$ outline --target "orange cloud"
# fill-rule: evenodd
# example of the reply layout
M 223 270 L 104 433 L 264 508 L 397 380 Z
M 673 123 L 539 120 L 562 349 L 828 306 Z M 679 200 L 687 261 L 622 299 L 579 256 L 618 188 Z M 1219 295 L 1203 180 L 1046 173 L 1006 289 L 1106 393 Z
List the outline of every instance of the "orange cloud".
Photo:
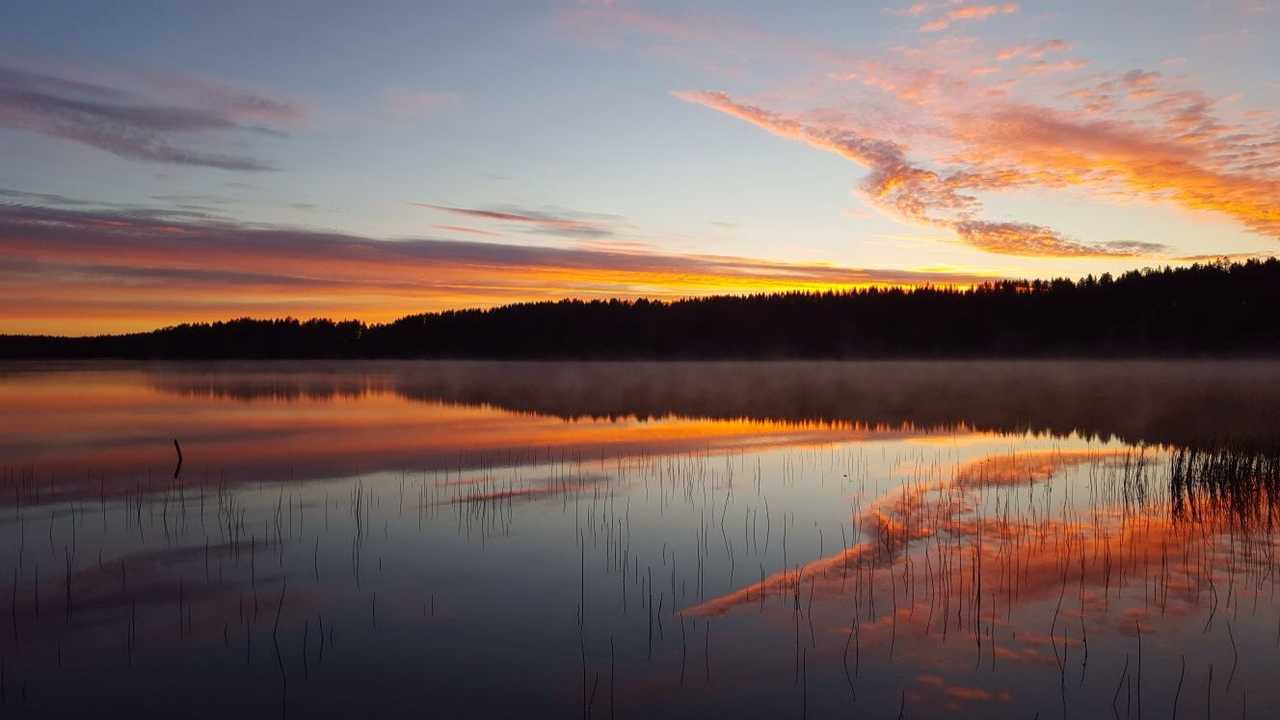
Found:
M 1104 191 L 1117 190 L 1159 201 L 1171 201 L 1189 210 L 1210 211 L 1232 217 L 1254 232 L 1280 239 L 1280 180 L 1264 175 L 1235 171 L 1228 163 L 1259 158 L 1272 151 L 1265 149 L 1241 149 L 1224 140 L 1200 97 L 1166 93 L 1153 107 L 1168 119 L 1157 132 L 1118 120 L 1084 120 L 1036 106 L 1009 106 L 989 115 L 958 117 L 952 128 L 957 138 L 969 148 L 957 158 L 981 167 L 1012 167 L 1064 186 L 1080 186 Z M 1146 81 L 1139 81 L 1137 87 L 1146 87 Z M 1132 78 L 1124 87 L 1134 87 Z
M 984 251 L 1009 255 L 1063 257 L 1130 257 L 1161 250 L 1162 246 L 1149 243 L 1083 243 L 1067 239 L 1051 229 L 1026 223 L 982 221 L 974 217 L 981 205 L 976 198 L 960 191 L 968 189 L 987 189 L 1031 181 L 1015 170 L 1009 174 L 960 172 L 947 176 L 917 166 L 907 159 L 905 149 L 892 141 L 867 136 L 839 127 L 808 123 L 758 107 L 737 102 L 723 92 L 678 92 L 676 97 L 708 107 L 746 121 L 782 137 L 803 142 L 815 148 L 835 153 L 871 171 L 860 187 L 868 202 L 906 221 L 949 228 L 962 240 Z
M 1036 60 L 1021 67 L 1021 72 L 1028 75 L 1038 75 L 1048 73 L 1071 72 L 1084 68 L 1088 63 L 1080 60 L 1065 60 L 1058 62 L 1050 62 L 1043 60 Z
M 1032 45 L 1022 45 L 1007 47 L 998 51 L 996 56 L 999 61 L 1006 61 L 1021 57 L 1039 59 L 1047 54 L 1055 52 L 1065 52 L 1071 48 L 1071 44 L 1061 39 L 1055 39 Z
M 1116 241 L 1092 245 L 1069 240 L 1050 228 L 1025 223 L 970 221 L 959 221 L 952 226 L 959 237 L 969 244 L 988 252 L 1017 256 L 1090 257 L 1150 255 L 1162 251 L 1164 246 L 1157 243 Z
M 999 5 L 967 5 L 955 8 L 924 24 L 920 28 L 920 32 L 936 32 L 946 29 L 955 22 L 980 21 L 999 14 L 1011 14 L 1016 12 L 1020 9 L 1017 3 L 1006 3 Z
M 1137 241 L 1083 242 L 1067 239 L 1053 229 L 1023 222 L 991 222 L 976 217 L 981 204 L 968 192 L 1037 188 L 1078 188 L 1105 196 L 1137 197 L 1230 216 L 1255 233 L 1280 238 L 1280 181 L 1273 174 L 1280 169 L 1280 143 L 1266 140 L 1267 135 L 1223 123 L 1212 114 L 1215 102 L 1198 92 L 1164 87 L 1157 73 L 1132 71 L 1068 94 L 1086 105 L 1084 115 L 1028 104 L 1006 103 L 974 110 L 954 110 L 933 100 L 923 104 L 936 108 L 944 124 L 938 132 L 959 149 L 942 159 L 958 169 L 946 175 L 910 161 L 902 144 L 851 129 L 841 120 L 806 121 L 736 101 L 721 92 L 676 93 L 680 97 L 744 120 L 779 135 L 840 155 L 872 171 L 860 188 L 872 204 L 906 221 L 951 228 L 962 241 L 989 252 L 1029 256 L 1078 257 L 1151 255 L 1164 249 L 1157 244 Z M 864 73 L 860 78 L 914 105 L 923 95 L 906 87 L 881 65 L 874 76 Z M 1117 103 L 1140 102 L 1154 124 L 1089 116 L 1116 114 Z M 1078 60 L 1052 64 L 1040 60 L 1023 67 L 1024 73 L 1077 69 Z M 931 93 L 947 85 L 930 79 Z

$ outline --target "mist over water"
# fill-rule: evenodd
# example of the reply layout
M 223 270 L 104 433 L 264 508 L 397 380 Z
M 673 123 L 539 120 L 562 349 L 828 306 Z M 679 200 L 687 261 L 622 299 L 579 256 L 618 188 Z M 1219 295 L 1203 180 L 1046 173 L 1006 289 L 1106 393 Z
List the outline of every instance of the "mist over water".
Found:
M 482 715 L 633 717 L 819 717 L 846 713 L 876 717 L 1132 717 L 1265 715 L 1280 697 L 1269 677 L 1280 652 L 1274 520 L 1280 481 L 1280 362 L 848 362 L 846 363 L 401 363 L 9 364 L 0 366 L 0 587 L 9 621 L 0 631 L 3 706 L 42 715 L 78 716 L 93 711 L 148 717 Z

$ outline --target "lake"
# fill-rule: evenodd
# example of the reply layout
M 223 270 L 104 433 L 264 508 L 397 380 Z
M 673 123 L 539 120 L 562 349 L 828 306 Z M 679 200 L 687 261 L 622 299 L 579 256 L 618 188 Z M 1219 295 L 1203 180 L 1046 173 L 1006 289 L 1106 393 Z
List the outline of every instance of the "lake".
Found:
M 0 590 L 7 616 L 0 631 L 0 702 L 41 716 L 228 717 L 330 716 L 741 717 L 1265 717 L 1280 699 L 1273 668 L 1280 657 L 1276 527 L 1280 471 L 1280 363 L 1262 362 L 969 362 L 598 363 L 356 362 L 156 364 L 0 364 Z

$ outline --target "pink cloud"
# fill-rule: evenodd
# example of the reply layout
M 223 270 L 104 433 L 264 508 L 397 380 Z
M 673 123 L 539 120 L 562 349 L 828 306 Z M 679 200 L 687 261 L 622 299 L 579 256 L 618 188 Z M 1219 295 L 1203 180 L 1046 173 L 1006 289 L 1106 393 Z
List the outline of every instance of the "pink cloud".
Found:
M 1044 60 L 1036 60 L 1021 66 L 1021 73 L 1028 75 L 1036 75 L 1048 73 L 1071 72 L 1082 69 L 1088 64 L 1084 61 L 1078 60 L 1065 60 L 1051 63 Z
M 1104 202 L 1151 202 L 1192 212 L 1220 214 L 1259 234 L 1280 238 L 1280 129 L 1274 113 L 1244 106 L 1240 95 L 1213 96 L 1186 80 L 1143 69 L 1079 71 L 1097 66 L 1096 59 L 1058 57 L 1074 48 L 1068 37 L 989 48 L 977 39 L 948 38 L 871 55 L 817 47 L 773 32 L 727 23 L 661 21 L 662 16 L 646 16 L 644 22 L 627 25 L 636 34 L 642 23 L 662 28 L 669 43 L 685 43 L 704 60 L 741 57 L 744 46 L 772 72 L 790 68 L 802 73 L 815 64 L 819 73 L 769 88 L 768 103 L 747 103 L 723 93 L 676 93 L 679 97 L 747 121 L 771 132 L 847 158 L 869 172 L 858 188 L 870 206 L 908 223 L 947 227 L 961 241 L 991 252 L 1069 256 L 1158 254 L 1161 248 L 1140 238 L 1069 239 L 1033 219 L 985 218 L 978 193 L 1053 190 Z M 942 26 L 983 20 L 1019 10 L 1015 4 L 920 3 L 886 13 L 914 17 Z M 808 106 L 808 112 L 776 109 Z
M 1017 3 L 1004 3 L 1006 4 L 974 5 L 965 5 L 956 7 L 920 26 L 920 32 L 935 32 L 943 30 L 958 22 L 964 22 L 981 21 L 996 15 L 1017 13 L 1020 8 Z
M 703 92 L 681 92 L 677 96 L 748 122 L 779 136 L 803 142 L 815 148 L 835 153 L 869 170 L 859 189 L 870 204 L 905 221 L 950 228 L 964 241 L 984 251 L 1010 255 L 1066 257 L 1131 256 L 1162 249 L 1156 244 L 1086 244 L 1070 240 L 1047 228 L 1026 223 L 982 221 L 974 216 L 981 206 L 975 197 L 962 193 L 965 189 L 997 187 L 1009 181 L 996 174 L 957 174 L 946 176 L 914 164 L 906 157 L 905 148 L 891 141 L 862 135 L 845 129 L 811 124 L 761 108 L 737 102 L 725 93 Z
M 1055 39 L 1036 44 L 1012 46 L 1004 48 L 997 52 L 996 58 L 1001 61 L 1006 61 L 1021 57 L 1036 59 L 1042 58 L 1046 54 L 1057 52 L 1065 52 L 1071 48 L 1070 43 L 1060 39 Z

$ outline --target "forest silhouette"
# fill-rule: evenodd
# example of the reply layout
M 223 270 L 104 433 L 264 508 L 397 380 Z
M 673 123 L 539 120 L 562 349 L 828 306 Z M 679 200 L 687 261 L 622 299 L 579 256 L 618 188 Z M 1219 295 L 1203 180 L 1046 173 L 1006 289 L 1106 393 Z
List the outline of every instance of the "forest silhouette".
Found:
M 1280 261 L 1273 259 L 1135 271 L 1073 280 L 998 281 L 967 289 L 929 287 L 703 297 L 667 302 L 648 300 L 565 300 L 410 315 L 382 325 L 351 321 L 242 318 L 223 322 L 183 324 L 143 333 L 81 337 L 0 335 L 0 357 L 14 359 L 75 358 L 184 359 L 330 358 L 683 359 L 1054 357 L 1160 357 L 1271 356 L 1280 354 Z

